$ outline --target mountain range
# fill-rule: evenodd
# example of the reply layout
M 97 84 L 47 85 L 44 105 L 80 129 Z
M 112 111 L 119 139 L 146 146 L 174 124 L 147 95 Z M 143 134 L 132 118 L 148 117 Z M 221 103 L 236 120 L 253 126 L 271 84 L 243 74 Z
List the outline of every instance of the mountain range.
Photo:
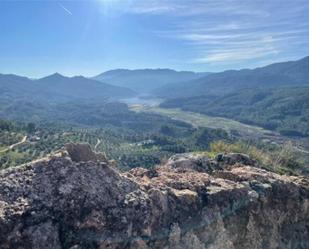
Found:
M 217 95 L 221 96 L 231 92 L 235 92 L 241 89 L 261 87 L 265 88 L 269 87 L 292 86 L 300 86 L 309 85 L 309 56 L 308 56 L 300 60 L 272 64 L 267 66 L 254 69 L 232 70 L 210 74 L 198 79 L 180 83 L 181 84 L 175 84 L 164 86 L 155 90 L 154 93 L 159 96 L 166 98 L 186 97 L 206 95 Z
M 86 78 L 82 76 L 68 77 L 56 73 L 40 79 L 32 80 L 28 78 L 15 75 L 10 75 L 0 74 L 0 86 L 1 90 L 0 95 L 2 102 L 6 99 L 12 100 L 21 99 L 37 100 L 41 102 L 53 102 L 70 101 L 74 99 L 91 99 L 122 98 L 137 95 L 133 90 L 123 87 L 115 86 L 101 82 Z
M 39 117 L 46 116 L 46 113 L 57 113 L 62 112 L 65 106 L 69 106 L 64 114 L 58 115 L 64 118 L 72 111 L 78 112 L 76 108 L 70 108 L 82 104 L 87 107 L 95 106 L 98 110 L 104 103 L 133 97 L 147 93 L 168 100 L 160 106 L 165 107 L 178 107 L 183 109 L 215 116 L 222 116 L 280 131 L 291 134 L 309 135 L 307 127 L 309 109 L 308 105 L 309 71 L 309 56 L 300 60 L 272 64 L 267 66 L 254 69 L 232 70 L 219 73 L 197 73 L 186 71 L 177 71 L 169 69 L 147 69 L 131 70 L 119 69 L 106 72 L 91 78 L 81 76 L 67 77 L 57 73 L 39 79 L 35 79 L 9 74 L 0 74 L 0 117 L 25 120 L 31 116 L 32 121 Z
M 254 69 L 232 70 L 216 73 L 198 73 L 187 71 L 177 71 L 169 69 L 140 69 L 136 70 L 118 69 L 105 72 L 93 77 L 88 78 L 81 76 L 67 77 L 57 73 L 48 76 L 40 79 L 33 80 L 25 77 L 9 74 L 0 74 L 0 78 L 1 98 L 13 98 L 20 97 L 25 98 L 46 99 L 56 101 L 63 101 L 75 99 L 94 99 L 110 98 L 115 99 L 132 97 L 141 94 L 150 94 L 165 98 L 192 97 L 192 96 L 211 95 L 222 96 L 228 93 L 237 91 L 241 89 L 261 87 L 300 86 L 304 86 L 309 84 L 309 56 L 299 60 L 272 64 L 267 66 Z
M 171 84 L 178 84 L 181 82 L 185 82 L 198 79 L 202 77 L 211 74 L 209 73 L 199 73 L 187 71 L 177 71 L 169 69 L 138 69 L 136 70 L 120 69 L 113 70 L 107 71 L 92 78 L 93 79 L 104 82 L 114 85 L 123 87 L 127 87 L 139 93 L 150 93 L 157 88 L 170 85 Z

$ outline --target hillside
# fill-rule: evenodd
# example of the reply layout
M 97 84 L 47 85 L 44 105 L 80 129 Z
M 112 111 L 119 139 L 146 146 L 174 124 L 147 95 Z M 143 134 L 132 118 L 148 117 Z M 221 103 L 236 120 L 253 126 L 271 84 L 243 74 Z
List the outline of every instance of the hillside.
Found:
M 37 80 L 31 80 L 27 78 L 14 75 L 0 75 L 0 118 L 16 120 L 28 122 L 36 122 L 45 120 L 52 121 L 66 119 L 66 114 L 75 114 L 65 112 L 66 106 L 77 105 L 85 105 L 91 103 L 98 105 L 124 98 L 135 96 L 135 92 L 127 88 L 115 86 L 89 79 L 81 76 L 71 77 L 65 77 L 57 73 Z M 76 110 L 75 116 L 78 114 L 78 107 Z
M 21 127 L 17 125 L 13 122 L 5 120 L 1 120 L 0 118 L 0 154 L 6 151 L 11 145 L 16 144 L 20 141 L 21 141 L 25 134 L 26 127 Z M 1 167 L 1 158 L 0 160 L 0 169 Z
M 298 86 L 309 85 L 309 56 L 297 61 L 285 62 L 272 64 L 264 67 L 254 69 L 232 70 L 218 73 L 214 73 L 196 80 L 187 81 L 181 84 L 165 86 L 154 90 L 154 93 L 159 96 L 166 98 L 170 98 L 185 97 L 207 95 L 221 95 L 247 88 L 265 87 Z
M 309 120 L 309 87 L 280 87 L 282 88 L 260 89 L 247 89 L 228 94 L 221 97 L 209 96 L 204 96 L 185 98 L 181 98 L 169 100 L 161 104 L 161 107 L 170 108 L 179 108 L 190 111 L 202 113 L 213 116 L 219 116 L 234 119 L 245 123 L 258 125 L 268 129 L 274 129 L 285 135 L 300 136 L 309 136 L 309 128 L 308 124 Z
M 63 248 L 86 249 L 105 248 L 132 249 L 195 249 L 199 248 L 204 249 L 218 248 L 223 249 L 258 249 L 263 248 L 274 249 L 278 248 L 297 249 L 309 247 L 308 222 L 309 183 L 306 177 L 283 176 L 263 170 L 255 161 L 243 154 L 220 154 L 214 159 L 210 159 L 204 155 L 183 154 L 172 157 L 163 165 L 150 169 L 137 168 L 121 174 L 102 154 L 93 153 L 87 145 L 68 144 L 66 149 L 53 156 L 15 168 L 0 171 L 0 244 L 6 248 L 37 248 L 54 249 Z
M 73 77 L 66 77 L 56 73 L 41 79 L 31 80 L 27 78 L 14 75 L 6 75 L 0 74 L 0 89 L 1 87 L 0 98 L 2 103 L 9 102 L 13 102 L 23 100 L 28 100 L 46 103 L 52 102 L 57 103 L 74 99 L 99 99 L 131 97 L 135 95 L 135 92 L 127 88 L 114 86 L 86 78 L 81 76 Z
M 51 75 L 35 81 L 39 85 L 43 92 L 45 92 L 49 94 L 63 96 L 68 98 L 83 99 L 89 99 L 112 98 L 127 97 L 134 96 L 135 92 L 127 88 L 123 87 L 113 86 L 109 84 L 89 79 L 82 76 L 66 77 L 56 73 L 56 74 Z
M 93 77 L 93 79 L 108 83 L 117 86 L 127 87 L 136 91 L 140 93 L 148 93 L 157 88 L 162 86 L 171 84 L 176 83 L 197 79 L 206 75 L 208 73 L 198 73 L 187 71 L 177 71 L 169 69 L 141 69 L 135 70 L 119 69 L 108 71 Z
M 228 133 L 221 129 L 195 128 L 189 124 L 160 115 L 148 113 L 137 113 L 128 109 L 127 105 L 120 103 L 98 102 L 67 102 L 59 104 L 40 105 L 29 102 L 17 102 L 0 113 L 0 115 L 13 120 L 22 121 L 18 130 L 8 130 L 7 123 L 14 127 L 18 123 L 3 121 L 3 126 L 0 119 L 0 138 L 4 139 L 0 143 L 0 168 L 10 167 L 21 163 L 28 162 L 58 149 L 64 144 L 71 141 L 89 143 L 98 150 L 104 150 L 110 158 L 115 159 L 119 164 L 120 168 L 130 168 L 138 166 L 150 167 L 160 162 L 174 153 L 208 149 L 211 142 L 218 140 L 231 141 Z M 13 150 L 8 148 L 13 144 L 20 141 L 25 135 L 29 138 L 26 142 L 17 146 Z M 33 136 L 35 141 L 30 141 Z

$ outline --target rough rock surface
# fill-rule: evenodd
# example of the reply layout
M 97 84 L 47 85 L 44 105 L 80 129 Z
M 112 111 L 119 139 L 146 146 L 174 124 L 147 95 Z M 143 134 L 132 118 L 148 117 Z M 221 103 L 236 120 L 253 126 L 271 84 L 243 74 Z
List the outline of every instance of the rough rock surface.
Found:
M 107 160 L 103 154 L 93 152 L 89 144 L 85 143 L 76 144 L 72 143 L 70 143 L 65 145 L 65 150 L 70 158 L 75 162 L 86 161 L 84 162 L 91 161 L 98 161 L 107 162 Z
M 75 152 L 86 152 L 71 145 L 75 154 L 74 159 L 67 156 L 56 157 L 11 169 L 0 171 L 0 248 L 22 248 L 53 249 L 63 248 L 78 249 L 82 248 L 141 249 L 159 248 L 170 249 L 219 249 L 296 248 L 309 248 L 309 182 L 307 178 L 287 176 L 280 176 L 257 167 L 255 162 L 246 156 L 239 154 L 220 155 L 214 160 L 209 160 L 206 156 L 185 154 L 172 157 L 166 164 L 150 170 L 137 168 L 125 173 L 119 173 L 104 160 L 100 162 L 98 157 L 79 157 Z

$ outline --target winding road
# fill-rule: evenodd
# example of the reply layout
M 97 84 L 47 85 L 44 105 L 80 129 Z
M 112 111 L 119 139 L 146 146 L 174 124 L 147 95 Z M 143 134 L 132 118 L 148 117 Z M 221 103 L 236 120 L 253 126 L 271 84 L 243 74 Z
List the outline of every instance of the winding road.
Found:
M 24 136 L 20 142 L 10 145 L 9 147 L 1 151 L 0 152 L 1 153 L 3 153 L 14 148 L 15 147 L 26 142 L 27 138 L 27 136 Z
M 100 139 L 97 139 L 97 142 L 94 148 L 95 152 L 96 151 L 98 146 L 100 145 L 101 141 Z

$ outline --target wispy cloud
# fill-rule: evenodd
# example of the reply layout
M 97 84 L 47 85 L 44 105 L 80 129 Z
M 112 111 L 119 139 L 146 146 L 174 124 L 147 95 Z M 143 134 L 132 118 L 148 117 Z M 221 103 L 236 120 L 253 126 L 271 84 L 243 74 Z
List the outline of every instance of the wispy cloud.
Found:
M 68 14 L 71 15 L 73 15 L 72 12 L 65 7 L 60 3 L 57 4 Z
M 239 61 L 251 59 L 263 57 L 267 55 L 271 55 L 278 54 L 280 51 L 271 46 L 268 47 L 264 46 L 264 47 L 249 49 L 245 48 L 233 49 L 228 49 L 221 51 L 213 51 L 213 53 L 208 53 L 206 56 L 192 60 L 193 63 L 206 63 L 211 62 L 209 63 L 220 62 L 239 62 Z
M 309 19 L 305 17 L 309 11 L 309 2 L 300 0 L 279 2 L 280 1 L 247 1 L 237 0 L 215 1 L 190 1 L 190 5 L 187 1 L 157 1 L 153 1 L 163 8 L 155 14 L 168 14 L 178 16 L 192 16 L 188 19 L 184 18 L 179 18 L 176 27 L 168 30 L 156 31 L 157 35 L 167 38 L 180 40 L 189 45 L 195 52 L 196 57 L 188 61 L 192 63 L 230 63 L 234 61 L 242 61 L 251 60 L 257 58 L 267 58 L 278 55 L 286 50 L 291 49 L 301 40 L 309 40 Z M 138 6 L 146 12 L 148 6 Z
M 189 63 L 230 63 L 234 61 L 244 61 L 259 58 L 266 61 L 271 57 L 283 57 L 283 54 L 291 51 L 309 38 L 309 0 L 277 1 L 260 0 L 256 1 L 234 0 L 224 0 L 220 1 L 210 0 L 194 0 L 190 1 L 186 0 L 162 0 L 132 1 L 128 0 L 130 4 L 125 6 L 127 7 L 124 12 L 137 15 L 165 16 L 172 20 L 164 29 L 152 31 L 157 35 L 163 38 L 177 40 L 187 47 L 192 51 L 193 58 L 188 58 Z
M 193 1 L 181 0 L 148 0 L 146 1 L 138 1 L 134 2 L 128 11 L 131 12 L 143 14 L 166 14 L 178 16 L 192 16 L 210 14 L 216 13 L 221 14 L 234 15 L 234 14 L 254 16 L 268 16 L 270 13 L 263 10 L 255 9 L 254 8 L 248 9 L 246 3 L 242 1 L 237 2 L 232 0 L 219 1 L 209 0 L 211 1 L 197 0 Z

